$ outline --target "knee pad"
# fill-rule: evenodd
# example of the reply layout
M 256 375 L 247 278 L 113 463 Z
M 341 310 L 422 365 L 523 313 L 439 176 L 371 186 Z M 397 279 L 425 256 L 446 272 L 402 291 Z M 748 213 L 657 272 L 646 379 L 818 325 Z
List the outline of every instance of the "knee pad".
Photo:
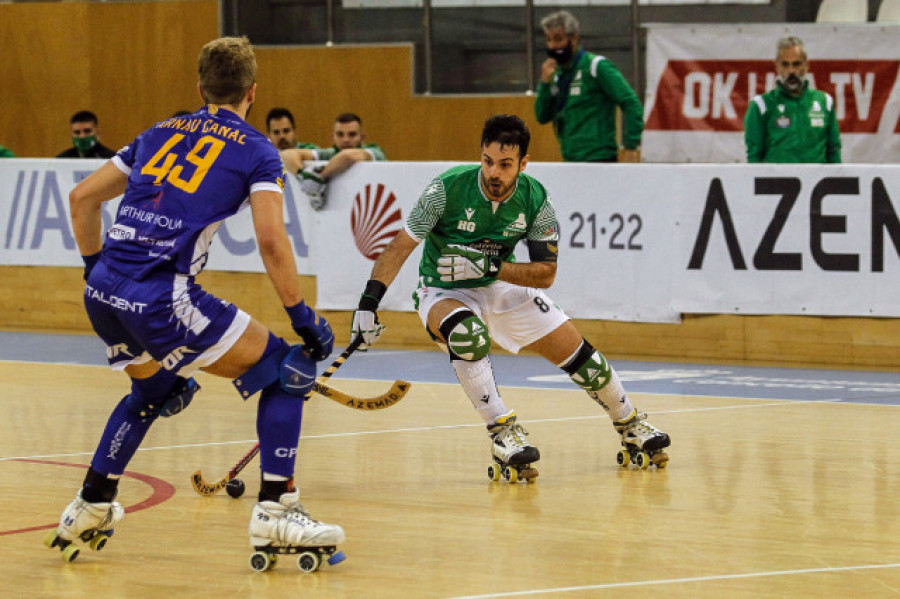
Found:
M 491 342 L 487 327 L 472 311 L 466 308 L 462 308 L 451 313 L 441 322 L 439 329 L 449 350 L 451 360 L 477 361 L 489 354 L 491 346 Z
M 277 382 L 282 389 L 293 396 L 304 397 L 309 393 L 315 380 L 315 363 L 306 353 L 301 345 L 290 346 L 282 339 L 273 337 L 259 362 L 233 381 L 234 385 L 243 398 L 246 399 L 263 389 Z
M 132 392 L 124 398 L 125 405 L 134 414 L 142 418 L 154 419 L 160 416 L 165 417 L 171 417 L 181 412 L 188 407 L 194 395 L 200 388 L 199 384 L 192 378 L 176 377 L 175 385 L 171 386 L 169 376 L 159 376 L 155 375 L 139 383 L 132 381 Z M 165 392 L 162 387 L 169 387 Z
M 584 340 L 575 357 L 563 368 L 574 382 L 587 391 L 598 391 L 608 385 L 612 376 L 610 367 L 604 356 L 594 348 L 591 344 Z

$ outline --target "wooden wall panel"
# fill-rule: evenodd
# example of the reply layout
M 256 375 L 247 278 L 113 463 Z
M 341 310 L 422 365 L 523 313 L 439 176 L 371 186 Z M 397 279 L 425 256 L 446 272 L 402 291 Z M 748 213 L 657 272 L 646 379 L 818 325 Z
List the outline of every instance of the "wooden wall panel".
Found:
M 900 319 L 852 318 L 828 318 L 795 316 L 685 315 L 681 324 L 661 324 L 587 320 L 575 321 L 582 334 L 607 356 L 614 359 L 633 358 L 689 362 L 780 365 L 785 366 L 825 366 L 839 368 L 896 368 L 900 357 Z M 5 266 L 0 269 L 0 329 L 72 333 L 91 333 L 81 300 L 81 268 Z M 297 339 L 265 274 L 206 271 L 198 279 L 207 290 L 241 307 L 282 337 Z M 382 346 L 418 349 L 435 348 L 414 312 L 381 312 L 380 319 L 389 328 Z M 348 311 L 322 311 L 333 327 L 338 344 L 348 343 L 352 314 Z M 299 278 L 307 301 L 315 306 L 316 290 L 314 277 L 304 276 Z
M 195 109 L 200 105 L 196 90 L 196 58 L 201 46 L 218 35 L 218 3 L 208 0 L 128 3 L 40 3 L 0 4 L 0 36 L 6 48 L 17 48 L 0 62 L 0 79 L 16 93 L 2 95 L 0 117 L 1 144 L 9 147 L 20 157 L 50 157 L 69 146 L 68 119 L 76 110 L 89 109 L 99 114 L 102 142 L 116 150 L 152 124 L 181 109 Z M 532 159 L 544 161 L 561 159 L 551 127 L 538 125 L 533 116 L 533 97 L 521 95 L 415 97 L 412 93 L 413 46 L 257 47 L 259 88 L 257 103 L 247 120 L 259 129 L 265 130 L 265 115 L 272 106 L 286 106 L 296 114 L 301 139 L 329 146 L 333 119 L 339 112 L 355 112 L 361 115 L 370 140 L 381 145 L 392 160 L 475 160 L 482 122 L 491 114 L 503 112 L 520 114 L 533 130 Z

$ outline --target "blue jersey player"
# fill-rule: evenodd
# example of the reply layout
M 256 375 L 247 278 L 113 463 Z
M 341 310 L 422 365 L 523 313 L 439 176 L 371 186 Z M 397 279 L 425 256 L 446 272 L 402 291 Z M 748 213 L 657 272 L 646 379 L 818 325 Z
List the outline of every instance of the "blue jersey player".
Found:
M 111 414 L 80 491 L 64 511 L 50 544 L 62 548 L 67 561 L 78 555 L 72 540 L 102 538 L 125 514 L 116 498 L 118 481 L 151 425 L 160 417 L 174 416 L 186 407 L 199 387 L 190 375 L 198 370 L 233 379 L 244 397 L 261 390 L 257 415 L 262 475 L 261 490 L 251 518 L 251 543 L 258 548 L 331 547 L 345 540 L 342 527 L 312 520 L 300 505 L 293 479 L 304 399 L 315 377 L 314 360 L 324 360 L 332 350 L 333 336 L 330 325 L 303 302 L 292 248 L 283 221 L 283 169 L 279 153 L 267 138 L 244 121 L 257 92 L 254 50 L 246 38 L 220 38 L 205 45 L 198 58 L 198 89 L 205 105 L 196 113 L 166 120 L 147 130 L 70 193 L 73 228 L 85 265 L 85 306 L 93 327 L 106 345 L 110 367 L 127 372 L 132 387 Z M 303 345 L 291 346 L 242 310 L 204 291 L 193 279 L 205 266 L 208 250 L 220 223 L 249 204 L 259 249 L 266 271 Z M 101 203 L 124 193 L 112 228 L 101 238 Z

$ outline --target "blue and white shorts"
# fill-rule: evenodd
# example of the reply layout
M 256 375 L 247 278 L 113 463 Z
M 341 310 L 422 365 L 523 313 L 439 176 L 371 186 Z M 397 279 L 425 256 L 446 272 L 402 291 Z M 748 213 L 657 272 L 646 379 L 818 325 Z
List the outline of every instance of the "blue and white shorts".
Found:
M 91 272 L 84 293 L 84 303 L 93 328 L 106 345 L 109 364 L 114 370 L 123 370 L 127 365 L 146 363 L 152 359 L 161 363 L 163 367 L 181 376 L 187 377 L 197 370 L 215 362 L 233 346 L 250 323 L 250 316 L 235 306 L 204 291 L 190 276 L 172 273 L 158 274 L 138 282 L 121 274 L 100 260 Z

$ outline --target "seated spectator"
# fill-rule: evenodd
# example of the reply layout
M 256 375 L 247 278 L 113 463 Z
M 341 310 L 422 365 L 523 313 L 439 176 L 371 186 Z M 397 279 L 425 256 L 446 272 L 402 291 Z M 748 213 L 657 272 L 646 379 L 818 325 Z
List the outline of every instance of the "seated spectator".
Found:
M 58 154 L 56 158 L 110 158 L 115 156 L 116 152 L 100 143 L 98 120 L 96 115 L 92 112 L 84 110 L 76 113 L 70 118 L 70 123 L 73 146 Z
M 298 175 L 301 180 L 301 188 L 308 197 L 314 209 L 319 210 L 326 204 L 327 182 L 333 177 L 345 171 L 358 161 L 387 160 L 384 151 L 376 144 L 367 143 L 360 116 L 352 113 L 342 113 L 336 117 L 332 134 L 333 148 L 301 149 L 289 149 L 280 151 L 287 171 Z M 304 168 L 306 162 L 328 160 L 324 166 Z
M 297 141 L 294 117 L 290 110 L 281 107 L 277 107 L 270 110 L 266 117 L 267 129 L 267 136 L 279 150 L 294 148 L 316 149 L 318 146 L 311 143 Z

